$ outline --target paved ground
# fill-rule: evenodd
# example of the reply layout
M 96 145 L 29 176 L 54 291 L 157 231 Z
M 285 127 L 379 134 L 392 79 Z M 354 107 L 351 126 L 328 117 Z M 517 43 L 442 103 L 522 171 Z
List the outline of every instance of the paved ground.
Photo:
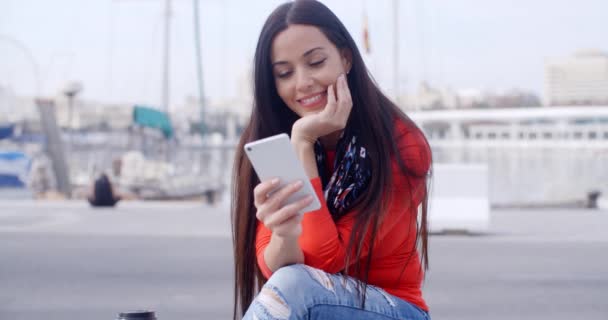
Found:
M 23 320 L 83 319 L 96 320 L 111 320 L 121 310 L 144 308 L 156 310 L 160 320 L 227 319 L 231 316 L 232 296 L 232 266 L 230 230 L 227 210 L 223 207 L 208 207 L 192 203 L 123 203 L 114 210 L 95 210 L 82 203 L 0 201 L 0 319 Z M 608 319 L 608 212 L 575 210 L 532 211 L 495 211 L 492 215 L 492 229 L 490 234 L 481 236 L 437 235 L 431 238 L 431 270 L 424 290 L 434 319 Z

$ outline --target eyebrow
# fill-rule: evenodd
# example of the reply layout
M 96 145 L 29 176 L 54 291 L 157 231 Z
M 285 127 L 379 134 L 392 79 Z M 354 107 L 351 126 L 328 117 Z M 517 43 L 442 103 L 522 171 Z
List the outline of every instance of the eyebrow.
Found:
M 324 49 L 324 47 L 316 47 L 311 49 L 310 49 L 305 52 L 302 56 L 303 57 L 305 57 L 309 55 L 315 51 L 316 50 Z M 289 63 L 286 61 L 279 61 L 272 63 L 273 68 L 276 65 L 285 64 Z

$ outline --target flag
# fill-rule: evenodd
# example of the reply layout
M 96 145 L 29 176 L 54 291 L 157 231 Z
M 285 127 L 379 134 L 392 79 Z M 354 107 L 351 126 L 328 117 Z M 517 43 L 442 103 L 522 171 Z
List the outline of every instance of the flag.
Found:
M 363 42 L 364 48 L 366 53 L 369 54 L 371 53 L 371 49 L 369 36 L 369 32 L 367 15 L 364 11 L 363 22 L 363 29 L 362 33 L 363 37 Z

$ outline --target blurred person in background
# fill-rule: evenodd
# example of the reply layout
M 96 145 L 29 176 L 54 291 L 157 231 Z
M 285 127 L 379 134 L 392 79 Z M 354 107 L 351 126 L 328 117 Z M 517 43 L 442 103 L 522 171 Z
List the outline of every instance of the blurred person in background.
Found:
M 112 183 L 109 178 L 107 174 L 103 173 L 102 172 L 92 185 L 89 196 L 87 198 L 92 207 L 113 207 L 123 198 L 117 194 Z
M 422 296 L 421 285 L 428 265 L 427 218 L 427 183 L 432 161 L 429 145 L 421 130 L 391 101 L 380 90 L 370 76 L 355 42 L 339 19 L 322 3 L 311 0 L 301 0 L 280 5 L 266 20 L 259 37 L 254 60 L 254 103 L 250 119 L 240 139 L 235 159 L 232 219 L 235 267 L 235 295 L 234 318 L 255 319 L 429 319 L 429 309 Z M 301 215 L 297 212 L 313 201 L 309 197 L 283 207 L 284 200 L 301 187 L 297 182 L 268 195 L 279 182 L 273 181 L 260 182 L 243 151 L 246 143 L 281 133 L 290 134 L 292 144 L 322 204 L 321 209 Z M 422 207 L 418 221 L 418 207 Z

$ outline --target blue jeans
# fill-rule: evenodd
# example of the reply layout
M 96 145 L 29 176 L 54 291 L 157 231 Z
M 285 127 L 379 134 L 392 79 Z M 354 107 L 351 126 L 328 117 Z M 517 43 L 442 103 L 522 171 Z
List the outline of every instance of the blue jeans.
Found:
M 382 289 L 374 286 L 368 285 L 366 292 L 365 308 L 361 310 L 360 294 L 356 288 L 357 280 L 337 274 L 329 274 L 321 270 L 300 264 L 282 267 L 273 274 L 252 303 L 242 319 L 247 320 L 258 319 L 263 320 L 294 319 L 322 319 L 326 320 L 339 319 L 355 320 L 359 319 L 386 320 L 396 319 L 417 320 L 429 320 L 430 318 L 427 312 L 412 304 L 389 294 Z

